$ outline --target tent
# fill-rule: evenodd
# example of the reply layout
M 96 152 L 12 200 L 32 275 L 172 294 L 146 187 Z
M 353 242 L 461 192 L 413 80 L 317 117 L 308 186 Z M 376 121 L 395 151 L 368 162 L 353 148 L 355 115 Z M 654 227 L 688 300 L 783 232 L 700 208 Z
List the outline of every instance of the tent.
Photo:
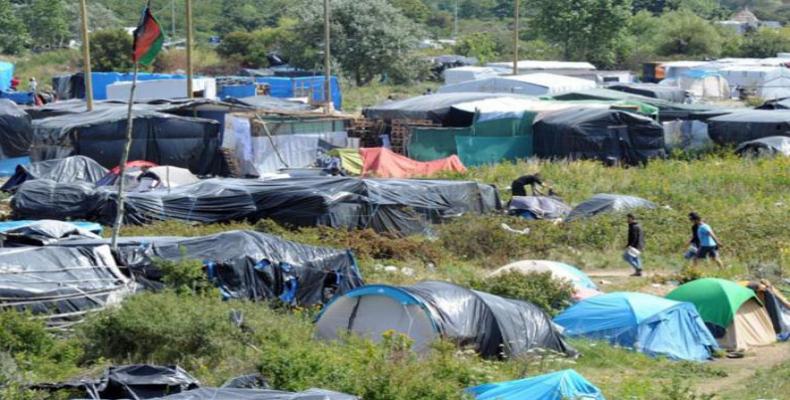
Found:
M 154 174 L 159 178 L 159 182 L 156 186 L 152 186 L 153 182 L 142 182 L 138 179 L 143 172 L 142 167 L 133 166 L 131 162 L 127 164 L 125 172 L 126 179 L 125 184 L 126 190 L 131 191 L 146 191 L 158 188 L 172 188 L 197 183 L 200 179 L 187 169 L 169 166 L 148 166 L 148 172 Z M 97 184 L 98 186 L 109 185 L 117 185 L 119 182 L 119 175 L 120 169 L 116 167 L 106 174 Z
M 21 108 L 11 101 L 6 99 L 0 99 L 0 159 L 28 156 L 33 136 L 33 130 L 31 122 L 31 117 Z
M 743 110 L 708 119 L 709 129 L 709 135 L 714 142 L 721 145 L 736 145 L 745 142 L 772 136 L 790 136 L 790 110 Z
M 606 400 L 600 390 L 571 368 L 553 373 L 518 380 L 495 383 L 489 383 L 469 388 L 465 391 L 474 396 L 476 400 Z
M 779 155 L 786 156 L 790 156 L 790 136 L 771 136 L 745 142 L 739 144 L 735 151 L 741 155 L 753 155 L 760 156 L 764 155 L 771 156 Z
M 770 318 L 775 331 L 781 341 L 790 339 L 790 301 L 774 286 L 768 280 L 760 280 L 762 281 L 741 282 L 741 284 L 753 290 L 761 301 L 765 308 Z
M 108 171 L 92 159 L 84 156 L 72 156 L 66 158 L 35 162 L 27 165 L 17 165 L 15 174 L 4 183 L 0 190 L 8 192 L 12 192 L 25 182 L 40 179 L 45 179 L 60 183 L 82 182 L 93 183 L 97 183 Z
M 597 194 L 592 197 L 580 203 L 570 212 L 564 221 L 568 222 L 582 218 L 588 218 L 602 213 L 619 212 L 623 212 L 643 208 L 651 209 L 656 208 L 655 204 L 647 200 L 633 196 L 614 194 Z
M 550 196 L 514 196 L 508 204 L 508 210 L 511 215 L 518 215 L 528 219 L 560 219 L 566 217 L 571 210 L 571 207 L 558 198 Z
M 646 163 L 649 158 L 662 157 L 666 156 L 663 128 L 650 118 L 619 110 L 577 108 L 547 114 L 538 119 L 533 126 L 534 136 L 534 151 L 537 156 L 544 158 L 576 158 L 606 160 L 612 158 L 631 165 Z
M 608 340 L 613 344 L 631 348 L 652 356 L 661 355 L 680 360 L 704 361 L 710 359 L 714 350 L 718 348 L 716 341 L 706 327 L 702 319 L 692 304 L 670 300 L 646 294 L 627 292 L 615 292 L 588 298 L 568 308 L 553 320 L 563 328 L 566 335 Z
M 67 327 L 79 321 L 88 313 L 118 303 L 126 296 L 134 292 L 136 284 L 121 273 L 108 245 L 88 248 L 38 247 L 0 248 L 0 309 L 14 309 L 20 311 L 28 311 L 46 319 L 47 324 L 53 327 Z
M 316 323 L 318 337 L 324 339 L 336 339 L 348 330 L 378 342 L 386 331 L 394 331 L 405 334 L 414 340 L 413 347 L 418 352 L 429 350 L 430 344 L 441 337 L 451 340 L 462 346 L 470 346 L 486 357 L 512 357 L 533 349 L 540 348 L 568 354 L 574 353 L 551 322 L 549 316 L 539 308 L 527 302 L 507 299 L 486 293 L 469 290 L 446 282 L 426 281 L 410 286 L 367 285 L 336 298 L 323 309 Z
M 534 96 L 551 95 L 578 90 L 592 89 L 596 87 L 596 83 L 590 80 L 547 73 L 533 73 L 533 74 L 510 76 L 501 76 L 463 82 L 440 87 L 436 92 L 441 93 L 478 92 L 516 94 Z
M 134 160 L 146 160 L 162 165 L 170 165 L 189 169 L 196 174 L 209 174 L 218 173 L 221 169 L 221 161 L 219 151 L 221 140 L 220 124 L 214 120 L 177 116 L 151 110 L 145 107 L 134 107 L 133 141 L 129 157 Z M 111 168 L 118 164 L 125 141 L 127 113 L 126 107 L 100 108 L 90 112 L 52 117 L 33 121 L 34 135 L 31 157 L 34 160 L 47 160 L 75 155 L 83 155 L 93 159 L 106 168 Z
M 468 92 L 466 93 L 439 93 L 414 97 L 402 100 L 393 101 L 389 101 L 370 107 L 363 109 L 363 115 L 369 119 L 377 119 L 389 121 L 401 119 L 424 120 L 430 120 L 438 123 L 442 123 L 453 105 L 471 101 L 481 100 L 491 98 L 513 96 L 513 94 Z
M 694 97 L 704 99 L 726 99 L 731 97 L 730 87 L 726 79 L 716 71 L 698 70 L 691 70 L 682 74 L 674 80 L 674 84 L 680 88 L 688 92 Z M 661 83 L 672 85 L 672 79 Z
M 499 74 L 492 68 L 488 67 L 466 66 L 457 67 L 444 70 L 442 74 L 444 79 L 445 84 L 451 85 L 463 82 L 483 79 L 498 76 Z
M 384 178 L 403 178 L 426 177 L 442 172 L 465 172 L 466 169 L 460 159 L 454 155 L 446 158 L 425 162 L 416 161 L 395 153 L 388 149 L 384 148 L 363 148 L 359 150 L 363 161 L 362 176 L 372 176 Z
M 756 296 L 754 291 L 727 280 L 712 278 L 703 278 L 681 285 L 666 296 L 669 299 L 693 303 L 704 321 L 717 339 L 720 346 L 729 350 L 741 349 L 770 344 L 776 341 L 776 336 L 770 318 Z
M 490 278 L 512 272 L 516 272 L 526 274 L 533 272 L 541 273 L 546 272 L 550 272 L 555 279 L 560 279 L 568 281 L 576 288 L 583 288 L 597 290 L 597 285 L 583 272 L 577 268 L 567 264 L 555 261 L 541 260 L 523 260 L 508 264 L 495 270 L 489 274 Z
M 620 91 L 663 100 L 672 102 L 683 103 L 686 99 L 686 91 L 679 88 L 649 83 L 634 83 L 630 84 L 618 84 L 607 86 L 608 89 Z
M 0 223 L 0 233 L 2 233 L 2 247 L 37 245 L 46 245 L 56 243 L 62 240 L 74 238 L 99 239 L 100 237 L 94 231 L 101 232 L 101 226 L 95 227 L 84 223 L 80 224 L 55 220 L 41 220 L 37 221 L 13 221 Z

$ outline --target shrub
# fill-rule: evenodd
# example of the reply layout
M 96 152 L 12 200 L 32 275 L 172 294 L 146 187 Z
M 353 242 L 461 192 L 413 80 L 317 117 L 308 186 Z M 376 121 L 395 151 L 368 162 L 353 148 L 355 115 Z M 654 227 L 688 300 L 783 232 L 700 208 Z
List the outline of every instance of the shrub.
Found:
M 555 279 L 550 272 L 533 272 L 526 274 L 513 271 L 508 273 L 471 282 L 471 286 L 475 289 L 508 298 L 527 301 L 543 309 L 551 315 L 555 315 L 569 304 L 574 291 L 571 283 L 564 280 Z
M 173 261 L 161 259 L 154 260 L 154 266 L 160 270 L 162 274 L 162 282 L 167 286 L 180 294 L 193 294 L 218 296 L 217 291 L 208 277 L 202 262 L 198 260 L 188 259 L 185 258 L 178 261 Z
M 530 235 L 521 235 L 507 231 L 500 226 L 505 223 L 516 229 L 523 229 L 526 225 L 525 220 L 511 217 L 495 216 L 478 216 L 468 215 L 439 227 L 440 239 L 440 245 L 450 253 L 461 259 L 472 260 L 480 260 L 490 267 L 495 267 L 513 257 L 522 255 L 528 251 L 529 247 Z

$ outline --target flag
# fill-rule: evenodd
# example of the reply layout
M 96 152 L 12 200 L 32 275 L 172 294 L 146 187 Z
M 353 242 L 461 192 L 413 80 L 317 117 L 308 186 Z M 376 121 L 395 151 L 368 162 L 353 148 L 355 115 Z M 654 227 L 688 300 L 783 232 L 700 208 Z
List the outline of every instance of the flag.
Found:
M 150 1 L 146 6 L 139 24 L 133 34 L 134 38 L 132 60 L 143 65 L 150 65 L 163 46 L 165 38 L 162 30 L 156 19 L 150 11 Z

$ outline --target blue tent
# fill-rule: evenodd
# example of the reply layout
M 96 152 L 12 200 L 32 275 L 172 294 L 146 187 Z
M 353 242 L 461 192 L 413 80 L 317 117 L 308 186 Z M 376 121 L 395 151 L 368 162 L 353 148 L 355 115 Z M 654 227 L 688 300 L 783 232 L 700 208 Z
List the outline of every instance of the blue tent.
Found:
M 14 64 L 8 62 L 0 61 L 0 91 L 6 91 L 10 89 L 11 83 L 12 78 L 13 80 L 14 70 Z
M 606 400 L 600 390 L 575 371 L 570 369 L 525 379 L 496 383 L 485 384 L 467 389 L 467 393 L 474 395 L 477 400 L 564 400 L 568 399 L 575 400 Z
M 717 342 L 706 327 L 693 304 L 675 301 L 642 293 L 617 292 L 588 298 L 569 308 L 555 318 L 554 322 L 565 328 L 564 334 L 568 336 L 580 336 L 608 340 L 614 344 L 632 348 L 652 356 L 663 355 L 673 359 L 704 361 L 710 359 L 712 351 L 718 348 Z

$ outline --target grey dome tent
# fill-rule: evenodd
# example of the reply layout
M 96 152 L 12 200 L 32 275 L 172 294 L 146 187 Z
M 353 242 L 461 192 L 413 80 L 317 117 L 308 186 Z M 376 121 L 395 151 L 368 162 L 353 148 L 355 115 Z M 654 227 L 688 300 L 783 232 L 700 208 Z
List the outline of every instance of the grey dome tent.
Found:
M 32 140 L 33 134 L 33 130 L 31 122 L 31 117 L 15 103 L 7 99 L 0 99 L 0 159 L 20 157 L 28 155 Z
M 790 136 L 790 110 L 742 110 L 708 119 L 708 132 L 711 139 L 716 143 L 722 145 L 735 145 L 748 141 L 774 136 Z
M 464 288 L 446 282 L 426 281 L 410 286 L 371 285 L 360 287 L 336 298 L 324 308 L 316 323 L 318 337 L 324 339 L 337 339 L 345 330 L 375 340 L 380 340 L 382 334 L 391 330 L 407 335 L 414 341 L 413 348 L 417 352 L 427 350 L 431 343 L 440 338 L 446 338 L 462 346 L 470 346 L 486 357 L 512 357 L 533 349 L 540 348 L 573 355 L 575 351 L 565 342 L 548 315 L 535 305 L 522 301 L 507 299 L 493 295 Z
M 627 164 L 635 165 L 645 163 L 648 159 L 666 156 L 663 127 L 650 118 L 620 110 L 588 108 L 574 108 L 546 114 L 534 123 L 534 152 L 538 157 L 545 158 L 595 159 L 602 160 L 613 158 Z
M 592 197 L 578 204 L 570 213 L 565 220 L 567 222 L 583 218 L 590 217 L 603 213 L 614 212 L 625 212 L 633 209 L 644 208 L 652 209 L 657 207 L 654 203 L 636 196 L 632 196 L 613 194 L 597 194 Z

